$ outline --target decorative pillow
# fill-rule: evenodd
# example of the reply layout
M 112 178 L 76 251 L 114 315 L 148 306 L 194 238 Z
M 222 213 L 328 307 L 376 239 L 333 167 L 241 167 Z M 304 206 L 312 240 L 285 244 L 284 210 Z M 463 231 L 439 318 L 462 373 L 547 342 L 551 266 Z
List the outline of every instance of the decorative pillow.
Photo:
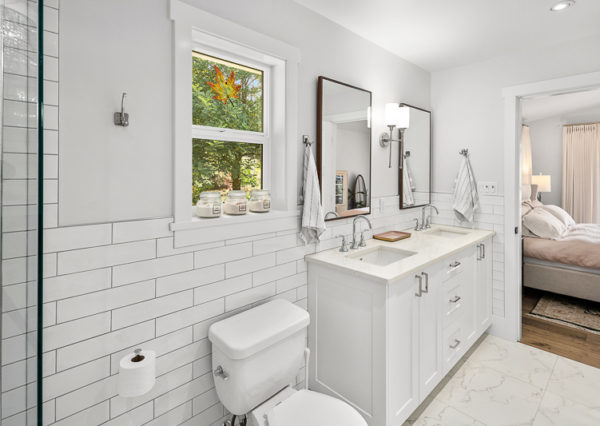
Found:
M 560 221 L 567 227 L 571 226 L 576 224 L 575 220 L 564 210 L 558 206 L 554 205 L 543 205 L 542 208 L 550 213 L 554 216 Z
M 525 201 L 530 200 L 531 194 L 531 185 L 525 184 L 522 185 L 521 194 L 521 201 Z
M 529 203 L 523 202 L 521 204 L 521 217 L 522 217 L 526 215 L 534 209 L 528 204 Z
M 541 208 L 536 208 L 528 214 L 523 217 L 523 224 L 530 232 L 539 237 L 549 239 L 557 239 L 566 231 L 567 227 L 552 214 Z
M 544 205 L 544 204 L 537 200 L 526 200 L 528 201 L 524 201 L 521 203 L 529 205 L 532 208 L 536 208 L 545 206 Z

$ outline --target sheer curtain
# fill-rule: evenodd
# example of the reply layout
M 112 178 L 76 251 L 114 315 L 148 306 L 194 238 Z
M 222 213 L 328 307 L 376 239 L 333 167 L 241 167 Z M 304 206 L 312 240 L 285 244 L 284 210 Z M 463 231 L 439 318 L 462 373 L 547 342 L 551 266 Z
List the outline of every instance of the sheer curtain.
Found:
M 522 185 L 528 185 L 532 183 L 532 154 L 531 147 L 530 130 L 527 125 L 522 125 L 521 155 L 521 159 Z
M 567 126 L 563 126 L 563 151 L 562 200 L 563 208 L 572 215 L 577 223 L 600 223 L 600 123 Z

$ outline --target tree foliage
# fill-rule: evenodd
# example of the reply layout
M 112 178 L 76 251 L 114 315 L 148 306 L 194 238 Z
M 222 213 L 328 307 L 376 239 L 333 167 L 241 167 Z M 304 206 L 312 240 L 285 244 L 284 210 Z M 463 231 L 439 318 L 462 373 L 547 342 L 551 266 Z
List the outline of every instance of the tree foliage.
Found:
M 193 104 L 192 124 L 197 125 L 259 132 L 263 132 L 263 73 L 229 63 L 216 63 L 204 57 L 193 56 L 193 84 L 192 88 Z M 197 202 L 200 192 L 209 190 L 220 191 L 224 194 L 233 189 L 249 191 L 253 188 L 260 188 L 262 184 L 262 145 L 257 144 L 194 139 L 192 164 L 193 170 L 193 203 Z M 234 97 L 227 97 L 226 101 L 219 100 L 215 88 L 224 83 L 240 87 Z M 227 82 L 223 79 L 223 75 L 228 76 Z

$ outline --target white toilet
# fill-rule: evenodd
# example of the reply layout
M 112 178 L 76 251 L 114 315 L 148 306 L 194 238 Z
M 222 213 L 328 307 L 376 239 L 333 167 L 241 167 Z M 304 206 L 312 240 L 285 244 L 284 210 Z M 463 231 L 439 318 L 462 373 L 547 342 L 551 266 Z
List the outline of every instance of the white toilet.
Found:
M 286 300 L 274 300 L 213 324 L 209 330 L 209 338 L 212 343 L 212 361 L 217 394 L 227 410 L 236 415 L 248 415 L 249 426 L 329 426 L 333 425 L 356 426 L 367 426 L 366 422 L 356 410 L 345 402 L 330 396 L 307 390 L 295 390 L 292 385 L 304 360 L 307 329 L 310 319 L 306 311 Z

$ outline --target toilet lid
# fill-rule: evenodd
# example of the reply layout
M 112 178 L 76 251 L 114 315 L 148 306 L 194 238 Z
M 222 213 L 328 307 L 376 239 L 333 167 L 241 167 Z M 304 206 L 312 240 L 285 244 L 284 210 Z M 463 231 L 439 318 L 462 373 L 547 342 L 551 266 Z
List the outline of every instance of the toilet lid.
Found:
M 269 426 L 329 426 L 333 425 L 356 426 L 367 426 L 366 422 L 358 412 L 348 404 L 340 400 L 324 394 L 306 390 L 300 390 L 276 406 L 267 413 L 267 417 Z

